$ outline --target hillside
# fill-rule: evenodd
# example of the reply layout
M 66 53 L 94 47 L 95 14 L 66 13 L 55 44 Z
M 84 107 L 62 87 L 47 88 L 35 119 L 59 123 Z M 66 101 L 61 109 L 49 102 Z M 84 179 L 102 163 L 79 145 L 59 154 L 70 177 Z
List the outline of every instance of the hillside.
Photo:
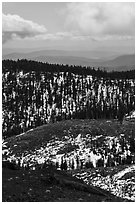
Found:
M 54 163 L 56 157 L 60 155 L 62 156 L 68 155 L 68 157 L 72 157 L 76 152 L 85 155 L 91 147 L 90 148 L 91 141 L 94 141 L 93 146 L 94 148 L 97 143 L 100 149 L 107 147 L 105 145 L 110 143 L 114 138 L 119 142 L 123 137 L 127 143 L 134 137 L 134 120 L 124 120 L 122 125 L 116 120 L 71 120 L 47 124 L 34 129 L 20 135 L 11 137 L 6 139 L 3 144 L 3 160 L 14 160 L 21 159 L 25 168 L 26 161 L 29 165 L 29 170 L 7 170 L 3 167 L 3 201 L 9 200 L 10 201 L 19 201 L 19 194 L 22 193 L 24 201 L 59 201 L 70 201 L 91 201 L 89 202 L 98 201 L 103 201 L 108 199 L 110 201 L 125 201 L 120 199 L 134 200 L 134 164 L 127 164 L 110 167 L 101 167 L 91 168 L 90 174 L 88 168 L 84 167 L 81 170 L 79 169 L 68 170 L 67 172 L 74 176 L 83 180 L 83 181 L 75 180 L 75 183 L 72 177 L 70 177 L 71 183 L 67 178 L 66 171 L 58 171 L 54 170 L 52 174 L 52 179 L 53 183 L 49 185 L 41 184 L 47 179 L 47 174 L 46 174 L 36 166 L 42 165 L 43 158 Z M 16 197 L 14 190 L 10 191 L 12 185 L 16 185 L 16 189 L 19 184 L 23 179 L 23 188 L 18 189 L 18 194 Z M 115 190 L 117 187 L 117 194 L 119 198 L 114 197 L 105 192 L 111 190 L 111 194 L 115 194 L 114 188 Z M 36 186 L 40 186 L 41 190 L 39 200 L 36 197 L 35 192 L 39 193 Z M 83 182 L 91 187 L 82 185 L 81 191 L 77 186 L 81 186 L 78 182 Z M 62 181 L 61 172 L 64 172 L 63 183 L 60 183 L 60 176 Z M 72 183 L 76 190 L 72 193 Z M 93 181 L 92 183 L 88 182 L 89 177 Z M 53 198 L 53 191 L 57 192 Z M 98 191 L 100 192 L 99 196 L 95 195 Z M 131 173 L 127 176 L 127 170 Z M 27 182 L 31 177 L 31 183 Z M 43 198 L 44 192 L 46 192 L 46 196 Z M 114 180 L 117 176 L 118 181 Z M 33 170 L 35 166 L 36 170 L 34 172 Z M 121 172 L 121 176 L 117 175 Z M 107 183 L 103 182 L 107 179 Z M 135 151 L 132 148 L 132 153 Z M 108 198 L 103 194 L 108 195 Z
M 60 140 L 64 140 L 65 142 L 65 136 L 71 136 L 75 138 L 80 134 L 82 134 L 84 138 L 88 134 L 94 137 L 101 135 L 103 140 L 104 137 L 110 136 L 117 136 L 117 138 L 120 134 L 124 134 L 125 138 L 132 136 L 132 131 L 134 131 L 134 121 L 126 121 L 121 125 L 118 121 L 114 119 L 114 120 L 91 120 L 87 119 L 81 120 L 76 119 L 74 120 L 67 120 L 54 123 L 50 123 L 30 130 L 25 133 L 23 133 L 19 135 L 10 137 L 5 140 L 7 143 L 8 148 L 10 148 L 12 152 L 12 154 L 17 154 L 21 155 L 24 152 L 30 151 L 34 151 L 46 145 L 51 139 L 53 143 L 56 139 L 56 144 L 57 142 L 57 137 L 59 141 Z M 62 150 L 63 152 L 63 147 Z

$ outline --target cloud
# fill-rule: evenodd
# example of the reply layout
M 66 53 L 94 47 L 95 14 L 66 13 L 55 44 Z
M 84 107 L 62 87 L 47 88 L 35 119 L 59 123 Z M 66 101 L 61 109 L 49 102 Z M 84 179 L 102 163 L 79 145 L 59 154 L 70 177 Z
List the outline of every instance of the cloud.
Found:
M 67 32 L 63 31 L 65 32 L 60 31 L 60 32 L 53 33 L 49 33 L 41 34 L 35 36 L 31 38 L 31 40 L 52 40 L 52 41 L 56 40 L 71 39 L 72 39 L 78 36 L 78 37 L 80 36 L 76 34 L 78 33 L 72 32 Z M 30 40 L 30 38 L 27 37 L 24 39 L 29 40 Z
M 79 2 L 68 3 L 67 5 L 66 12 L 67 17 L 66 22 L 66 26 L 73 30 L 77 30 L 82 34 L 90 35 L 95 37 L 108 36 L 126 36 L 130 37 L 130 36 L 134 37 L 135 33 L 135 7 L 134 3 L 125 2 L 123 3 L 109 2 L 97 3 L 89 2 L 85 3 Z
M 2 14 L 2 40 L 3 44 L 10 40 L 18 39 L 18 40 L 22 39 L 35 41 L 33 40 L 61 40 L 65 38 L 69 38 L 73 37 L 73 34 L 70 32 L 64 32 L 48 33 L 46 28 L 42 25 L 40 25 L 31 21 L 24 19 L 17 15 L 13 15 L 7 14 L 9 15 Z
M 17 38 L 21 38 L 21 39 L 34 37 L 41 34 L 45 34 L 47 31 L 47 29 L 42 25 L 40 25 L 31 21 L 27 20 L 24 19 L 17 15 L 13 15 L 7 14 L 8 15 L 2 14 L 2 42 L 5 43 L 9 40 Z

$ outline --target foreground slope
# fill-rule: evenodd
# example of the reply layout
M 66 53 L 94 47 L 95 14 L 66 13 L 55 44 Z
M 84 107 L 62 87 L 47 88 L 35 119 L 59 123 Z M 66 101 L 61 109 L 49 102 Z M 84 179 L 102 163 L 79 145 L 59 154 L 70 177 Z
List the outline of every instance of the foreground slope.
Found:
M 18 170 L 14 170 L 3 168 L 3 178 L 2 201 L 5 202 L 61 202 L 96 202 L 109 201 L 109 202 L 113 201 L 118 202 L 127 201 L 126 199 L 122 199 L 112 195 L 109 193 L 94 187 L 90 186 L 86 184 L 80 180 L 70 176 L 64 172 L 48 169 L 32 171 Z
M 79 180 L 75 180 L 71 176 L 69 180 L 65 172 L 62 180 L 62 171 L 53 170 L 55 171 L 49 174 L 47 170 L 40 169 L 32 170 L 13 170 L 3 167 L 3 201 L 21 201 L 18 199 L 24 199 L 24 201 L 92 201 L 122 201 L 127 199 L 134 201 L 135 189 L 134 190 L 135 180 L 134 164 L 124 165 L 113 167 L 99 167 L 90 169 L 72 170 L 66 171 L 75 177 L 82 179 L 87 186 L 83 186 L 79 189 Z M 39 162 L 43 156 L 53 160 L 56 155 L 60 154 L 73 153 L 76 149 L 78 150 L 81 145 L 78 141 L 78 135 L 82 135 L 86 143 L 90 142 L 89 138 L 92 136 L 92 140 L 97 139 L 100 146 L 110 138 L 114 136 L 118 138 L 122 134 L 127 141 L 134 133 L 134 120 L 128 121 L 124 120 L 122 125 L 116 120 L 70 120 L 68 121 L 63 121 L 42 126 L 23 134 L 6 139 L 4 142 L 7 153 L 3 155 L 3 160 L 10 158 L 21 158 L 23 154 L 25 160 L 32 166 L 37 162 Z M 120 198 L 113 196 L 106 197 L 106 190 L 112 192 L 116 188 L 117 190 L 117 194 Z M 122 174 L 122 189 L 119 179 L 118 172 L 125 171 Z M 49 177 L 53 182 L 51 185 L 47 184 L 47 175 L 53 175 Z M 15 194 L 16 190 L 12 189 L 12 185 L 16 186 L 15 189 L 18 189 L 18 195 Z M 41 192 L 39 200 L 36 195 L 39 193 L 38 187 Z M 128 168 L 130 175 L 125 174 Z M 82 150 L 83 154 L 87 147 L 87 146 Z M 118 178 L 119 182 L 115 182 L 115 178 Z M 99 197 L 95 196 L 100 192 Z M 54 197 L 52 192 L 56 192 Z M 105 183 L 106 180 L 110 182 Z M 21 198 L 18 196 L 22 194 Z M 75 190 L 71 187 L 74 186 Z M 63 180 L 63 183 L 59 182 Z M 18 188 L 22 184 L 22 187 Z M 92 190 L 90 190 L 89 184 Z M 99 186 L 103 189 L 98 188 Z

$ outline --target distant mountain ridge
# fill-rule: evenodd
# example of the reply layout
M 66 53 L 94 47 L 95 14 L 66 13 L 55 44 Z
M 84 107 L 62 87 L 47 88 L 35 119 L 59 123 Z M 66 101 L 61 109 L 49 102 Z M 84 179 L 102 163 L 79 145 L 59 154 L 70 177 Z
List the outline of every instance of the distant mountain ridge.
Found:
M 115 70 L 120 71 L 124 71 L 131 70 L 135 69 L 135 54 L 122 55 L 117 57 L 115 57 L 112 59 L 111 60 L 109 56 L 108 59 L 108 60 L 100 58 L 101 59 L 95 58 L 91 58 L 90 52 L 88 51 L 82 52 L 80 51 L 78 52 L 58 50 L 40 50 L 42 51 L 37 51 L 26 53 L 12 53 L 5 55 L 2 56 L 2 59 L 13 59 L 11 60 L 24 59 L 33 60 L 42 62 L 46 62 L 56 64 L 63 64 L 74 65 L 87 66 L 104 68 L 109 71 Z M 88 57 L 84 57 L 86 56 L 86 53 Z
M 122 55 L 124 56 L 120 56 L 112 60 L 105 62 L 103 62 L 103 65 L 106 66 L 121 66 L 128 65 L 126 66 L 135 65 L 135 55 Z
M 83 57 L 91 59 L 106 60 L 110 60 L 121 55 L 121 51 L 120 53 L 115 51 L 95 50 L 64 50 L 56 49 L 58 50 L 52 49 L 39 49 L 32 51 L 32 49 L 13 49 L 3 48 L 2 50 L 3 56 L 8 55 L 12 55 L 13 53 L 20 54 L 24 55 L 29 54 L 29 56 L 33 57 L 44 56 L 68 56 Z M 124 54 L 129 54 L 130 53 L 126 53 Z M 124 53 L 122 53 L 123 56 Z

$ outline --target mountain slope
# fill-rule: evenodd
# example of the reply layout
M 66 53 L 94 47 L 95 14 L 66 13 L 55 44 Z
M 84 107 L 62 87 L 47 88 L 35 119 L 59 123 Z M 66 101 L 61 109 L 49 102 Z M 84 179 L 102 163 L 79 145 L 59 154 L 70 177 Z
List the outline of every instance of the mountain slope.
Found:
M 78 134 L 83 134 L 85 137 L 87 133 L 95 137 L 97 136 L 95 135 L 102 135 L 102 137 L 105 137 L 106 135 L 113 136 L 115 135 L 118 136 L 121 134 L 125 134 L 125 138 L 132 136 L 132 131 L 134 128 L 134 122 L 126 121 L 121 125 L 120 123 L 115 120 L 112 120 L 108 122 L 104 119 L 105 120 L 88 120 L 90 119 L 82 120 L 77 119 L 73 120 L 62 121 L 55 123 L 51 123 L 38 127 L 33 130 L 30 130 L 18 136 L 14 136 L 10 137 L 5 140 L 7 143 L 8 147 L 12 150 L 12 154 L 20 154 L 20 155 L 25 151 L 34 151 L 37 149 L 41 148 L 41 146 L 45 146 L 51 140 L 55 140 L 57 136 L 59 140 L 61 140 L 65 138 L 65 136 L 72 135 L 73 138 L 77 138 Z

